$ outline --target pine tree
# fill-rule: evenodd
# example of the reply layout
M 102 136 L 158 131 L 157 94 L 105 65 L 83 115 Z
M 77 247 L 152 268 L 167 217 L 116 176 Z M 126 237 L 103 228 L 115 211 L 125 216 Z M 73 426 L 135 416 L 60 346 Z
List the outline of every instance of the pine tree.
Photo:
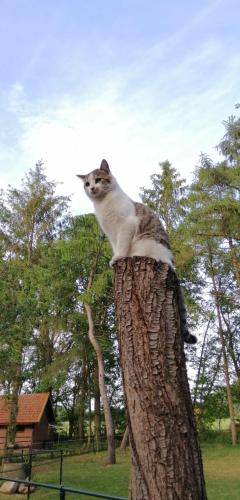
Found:
M 200 164 L 195 171 L 195 178 L 186 201 L 188 208 L 188 212 L 182 228 L 186 237 L 192 245 L 199 257 L 200 268 L 207 284 L 205 288 L 205 293 L 211 294 L 214 307 L 215 319 L 222 356 L 222 368 L 224 372 L 229 409 L 231 420 L 233 445 L 236 441 L 236 437 L 230 375 L 232 363 L 235 367 L 236 374 L 238 373 L 237 356 L 239 341 L 239 335 L 233 340 L 232 332 L 234 328 L 231 323 L 239 308 L 239 287 L 240 283 L 239 266 L 240 262 L 239 243 L 240 239 L 239 224 L 240 207 L 239 190 L 239 149 L 238 145 L 239 129 L 239 122 L 230 118 L 227 128 L 227 132 L 220 144 L 219 149 L 226 154 L 225 160 L 215 164 L 205 155 L 201 155 Z M 226 311 L 231 311 L 226 320 Z
M 4 386 L 9 400 L 10 414 L 9 439 L 13 443 L 15 438 L 17 407 L 17 396 L 21 389 L 23 381 L 23 363 L 25 350 L 31 342 L 31 335 L 33 330 L 37 297 L 37 290 L 33 290 L 32 285 L 33 270 L 40 257 L 41 245 L 54 239 L 58 231 L 60 222 L 67 207 L 68 197 L 60 197 L 55 195 L 56 183 L 48 181 L 44 173 L 43 165 L 40 161 L 26 176 L 22 183 L 21 189 L 9 187 L 7 191 L 1 193 L 0 210 L 0 229 L 1 251 L 3 260 L 1 264 L 1 274 L 3 290 L 1 294 L 3 310 L 3 314 L 1 318 L 1 327 L 5 331 L 0 341 L 10 356 L 11 361 L 8 372 L 5 372 Z M 7 290 L 7 280 L 10 287 Z M 10 333 L 7 337 L 6 332 Z

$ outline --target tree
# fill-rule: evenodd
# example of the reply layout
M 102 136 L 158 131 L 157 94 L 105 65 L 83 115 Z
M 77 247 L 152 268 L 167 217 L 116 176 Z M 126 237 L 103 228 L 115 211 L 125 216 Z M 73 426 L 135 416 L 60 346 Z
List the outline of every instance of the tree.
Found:
M 190 189 L 186 203 L 190 208 L 181 229 L 192 245 L 199 257 L 200 268 L 207 283 L 204 292 L 212 295 L 215 308 L 215 318 L 221 350 L 226 387 L 232 435 L 232 443 L 236 444 L 236 433 L 233 402 L 231 391 L 231 357 L 237 369 L 237 357 L 235 352 L 236 342 L 232 341 L 232 329 L 230 319 L 232 315 L 228 317 L 228 329 L 224 328 L 223 307 L 232 302 L 233 309 L 239 310 L 238 301 L 236 293 L 239 292 L 239 261 L 238 244 L 240 237 L 238 220 L 240 213 L 240 207 L 237 183 L 237 171 L 239 167 L 236 160 L 232 165 L 226 161 L 215 164 L 207 157 L 202 154 L 200 165 L 195 172 L 195 179 Z M 221 283 L 225 283 L 224 290 Z
M 162 221 L 168 234 L 178 270 L 181 274 L 181 268 L 183 268 L 183 261 L 189 260 L 192 258 L 192 254 L 189 248 L 184 247 L 184 243 L 180 237 L 182 235 L 176 234 L 177 230 L 185 215 L 184 198 L 186 194 L 187 187 L 184 179 L 181 179 L 179 174 L 174 167 L 173 168 L 167 159 L 166 161 L 159 163 L 160 173 L 155 173 L 150 176 L 151 184 L 151 189 L 141 188 L 141 193 L 142 201 L 158 215 Z
M 13 255 L 17 255 L 26 260 L 29 264 L 37 261 L 39 254 L 39 248 L 42 243 L 51 242 L 57 235 L 63 224 L 63 217 L 66 212 L 68 205 L 69 197 L 65 196 L 59 196 L 55 195 L 56 183 L 48 180 L 44 172 L 44 167 L 42 162 L 40 161 L 28 172 L 23 180 L 21 189 L 10 187 L 7 189 L 6 193 L 2 192 L 1 209 L 1 216 L 0 227 L 2 240 L 5 242 L 6 248 Z
M 182 226 L 187 215 L 188 207 L 186 204 L 186 197 L 188 192 L 188 188 L 184 179 L 181 179 L 179 174 L 175 168 L 167 160 L 159 164 L 161 171 L 150 176 L 152 186 L 150 189 L 141 188 L 143 202 L 149 206 L 162 220 L 168 234 L 170 241 L 178 276 L 180 279 L 189 312 L 192 312 L 191 327 L 194 327 L 194 315 L 196 317 L 196 298 L 201 286 L 201 281 L 199 278 L 197 257 L 193 247 L 186 238 Z
M 233 115 L 231 115 L 228 119 L 223 122 L 226 132 L 224 136 L 217 147 L 221 152 L 223 156 L 227 158 L 231 165 L 239 166 L 240 158 L 240 118 Z M 239 187 L 239 178 L 236 170 L 236 181 L 235 188 L 238 189 Z M 239 104 L 235 106 L 236 109 L 240 109 Z
M 9 397 L 10 413 L 10 422 L 9 426 L 11 437 L 11 442 L 14 442 L 16 425 L 17 403 L 17 397 L 23 382 L 24 360 L 24 352 L 31 342 L 31 335 L 36 322 L 35 309 L 37 301 L 37 289 L 32 288 L 32 278 L 35 266 L 39 260 L 43 243 L 50 242 L 55 238 L 67 207 L 68 198 L 55 195 L 56 184 L 47 180 L 41 161 L 25 176 L 20 189 L 9 187 L 7 191 L 1 193 L 0 208 L 0 229 L 1 251 L 3 260 L 1 269 L 4 274 L 7 266 L 10 271 L 9 280 L 13 280 L 10 290 L 3 295 L 4 313 L 1 324 L 1 328 L 7 321 L 7 330 L 9 334 L 6 340 L 5 347 L 13 353 L 8 374 L 6 372 L 5 388 Z
M 0 284 L 0 298 L 1 302 L 0 323 L 0 336 L 1 340 L 0 345 L 0 381 L 1 387 L 7 397 L 10 415 L 10 423 L 9 423 L 5 446 L 9 444 L 13 445 L 15 438 L 18 397 L 23 381 L 23 358 L 31 333 L 31 323 L 30 319 L 33 314 L 34 308 L 34 299 L 31 294 L 29 288 L 29 270 L 24 268 L 23 264 L 19 258 L 8 258 L 0 261 L 0 273 L 1 277 Z M 23 286 L 20 277 L 24 280 L 25 285 Z
M 121 361 L 132 457 L 132 473 L 129 499 L 149 498 L 157 500 L 169 498 L 186 498 L 194 500 L 206 498 L 201 458 L 197 438 L 187 378 L 176 295 L 176 275 L 166 264 L 158 263 L 152 259 L 137 257 L 118 260 L 115 266 L 115 296 Z
M 96 298 L 99 293 L 99 286 L 102 287 L 109 273 L 103 272 L 101 278 L 98 274 L 94 287 L 94 279 L 99 270 L 105 242 L 100 232 L 96 240 L 95 245 L 94 259 L 91 265 L 91 271 L 90 271 L 86 290 L 87 294 L 82 295 L 87 316 L 88 322 L 88 333 L 89 339 L 94 349 L 96 355 L 98 367 L 98 376 L 100 396 L 103 404 L 106 428 L 108 448 L 107 460 L 105 461 L 109 464 L 115 464 L 116 462 L 113 421 L 106 387 L 103 354 L 100 342 L 98 340 L 96 334 L 96 328 L 94 322 L 93 309 L 91 305 L 91 294 L 94 298 L 96 303 Z
M 217 277 L 216 277 L 214 264 L 210 248 L 209 250 L 209 258 L 210 264 L 209 262 L 210 273 L 212 281 L 213 291 L 213 295 L 216 309 L 218 325 L 218 329 L 222 347 L 223 357 L 223 367 L 225 376 L 227 396 L 231 426 L 232 442 L 233 445 L 236 445 L 237 441 L 237 437 L 235 421 L 233 401 L 231 389 L 229 369 L 229 365 L 226 346 L 226 341 L 224 333 L 221 312 L 220 306 L 219 295 L 217 285 Z
M 179 174 L 174 167 L 172 167 L 168 160 L 160 163 L 161 173 L 155 173 L 150 176 L 152 187 L 149 189 L 141 188 L 142 200 L 160 216 L 170 237 L 173 230 L 178 226 L 184 215 L 184 206 L 182 202 L 183 201 L 186 188 L 185 180 L 180 178 Z
M 76 306 L 79 316 L 87 318 L 87 330 L 89 339 L 94 350 L 97 360 L 97 371 L 95 366 L 94 379 L 98 374 L 98 384 L 104 411 L 106 429 L 108 445 L 107 463 L 115 463 L 115 449 L 113 423 L 112 418 L 105 372 L 107 361 L 103 356 L 105 352 L 108 359 L 112 352 L 112 343 L 111 339 L 112 329 L 112 307 L 113 299 L 111 279 L 111 275 L 108 264 L 110 252 L 109 245 L 99 228 L 94 216 L 87 215 L 82 217 L 76 218 L 72 221 L 72 227 L 69 227 L 64 234 L 65 239 L 62 243 L 62 248 L 67 256 L 71 255 L 71 259 L 77 259 L 78 263 L 77 267 L 78 273 L 75 277 L 78 289 L 78 293 Z M 95 390 L 95 396 L 98 397 L 98 391 Z M 96 406 L 100 402 L 95 400 Z M 73 265 L 69 261 L 69 266 Z M 98 425 L 96 430 L 99 431 Z M 99 437 L 97 434 L 97 442 Z
M 191 367 L 194 368 L 195 374 L 192 392 L 192 398 L 198 430 L 203 430 L 209 427 L 213 422 L 216 417 L 214 412 L 212 411 L 213 403 L 212 395 L 215 391 L 217 386 L 222 382 L 222 348 L 219 342 L 218 331 L 214 333 L 215 325 L 215 317 L 212 305 L 210 307 L 206 300 L 202 302 L 202 306 L 204 313 L 202 313 L 202 325 L 199 323 L 199 328 L 204 327 L 203 339 L 199 349 L 194 355 L 190 361 Z

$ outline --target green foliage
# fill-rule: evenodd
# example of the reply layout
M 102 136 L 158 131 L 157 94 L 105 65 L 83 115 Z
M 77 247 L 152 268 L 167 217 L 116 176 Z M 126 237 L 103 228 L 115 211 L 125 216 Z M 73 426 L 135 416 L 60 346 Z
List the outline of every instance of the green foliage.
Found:
M 63 223 L 63 215 L 66 211 L 68 204 L 69 198 L 55 195 L 56 183 L 48 181 L 44 172 L 43 164 L 39 161 L 34 169 L 30 169 L 23 180 L 21 189 L 9 187 L 6 193 L 2 192 L 0 207 L 1 207 L 0 227 L 0 231 L 2 242 L 5 242 L 5 247 L 7 251 L 27 259 L 29 263 L 38 258 L 38 248 L 42 243 L 50 242 L 55 238 Z
M 123 404 L 114 314 L 114 305 L 112 285 L 112 272 L 109 268 L 111 249 L 93 214 L 75 217 L 68 213 L 69 197 L 56 195 L 56 183 L 47 179 L 42 163 L 38 162 L 26 175 L 19 190 L 11 186 L 0 195 L 0 387 L 7 395 L 21 391 L 50 391 L 53 401 L 69 420 L 73 434 L 78 435 L 81 421 L 89 427 L 90 409 L 96 399 L 96 362 L 94 353 L 88 339 L 88 325 L 84 309 L 85 301 L 91 305 L 97 339 L 103 350 L 108 391 L 117 427 L 123 429 L 124 425 Z M 223 344 L 226 351 L 235 408 L 238 412 L 235 380 L 239 385 L 240 377 L 239 350 L 240 230 L 240 119 L 232 116 L 225 123 L 225 135 L 217 147 L 223 156 L 216 164 L 210 158 L 202 154 L 191 185 L 187 186 L 174 167 L 167 161 L 160 163 L 158 172 L 151 175 L 151 188 L 141 188 L 142 200 L 159 215 L 168 231 L 178 274 L 181 280 L 189 313 L 188 321 L 191 329 L 195 329 L 199 340 L 197 348 L 188 350 L 188 360 L 194 370 L 192 390 L 195 405 L 204 410 L 201 416 L 200 428 L 208 428 L 214 419 L 228 415 L 223 370 L 223 347 L 219 333 L 219 325 L 216 307 L 216 294 L 222 323 Z
M 211 429 L 213 424 L 215 420 L 221 421 L 221 419 L 228 417 L 228 405 L 226 392 L 225 388 L 221 388 L 217 390 L 215 389 L 212 393 L 208 395 L 204 402 L 203 412 L 200 424 L 200 429 Z
M 233 165 L 239 165 L 240 155 L 240 118 L 232 115 L 224 123 L 225 128 L 226 132 L 223 138 L 219 144 L 218 148 L 226 159 Z M 236 109 L 239 109 L 239 105 L 236 105 Z M 239 183 L 237 183 L 238 188 L 239 190 Z
M 160 216 L 164 223 L 167 231 L 171 237 L 172 231 L 176 228 L 184 216 L 185 212 L 183 203 L 182 202 L 184 194 L 186 190 L 185 180 L 180 179 L 180 177 L 175 168 L 172 167 L 168 160 L 159 164 L 162 173 L 156 173 L 150 176 L 152 187 L 151 189 L 141 188 L 142 200 Z

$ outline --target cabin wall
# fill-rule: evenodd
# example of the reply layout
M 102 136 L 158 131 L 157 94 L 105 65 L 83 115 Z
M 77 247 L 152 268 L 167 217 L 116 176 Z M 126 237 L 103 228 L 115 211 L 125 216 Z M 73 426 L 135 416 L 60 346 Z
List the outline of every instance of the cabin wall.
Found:
M 0 429 L 0 454 L 2 455 L 5 445 L 6 435 L 6 426 L 2 426 L 1 424 Z
M 23 448 L 30 447 L 32 444 L 33 429 L 33 425 L 17 425 L 17 428 L 15 442 L 15 447 L 18 448 Z M 4 450 L 6 438 L 7 431 L 7 427 L 6 425 L 4 426 L 0 426 L 0 454 L 2 454 Z
M 49 422 L 48 418 L 47 411 L 45 411 L 39 423 L 38 423 L 34 425 L 33 436 L 33 447 L 36 448 L 41 448 L 43 447 L 43 443 L 52 439 L 52 434 L 50 426 L 49 427 Z

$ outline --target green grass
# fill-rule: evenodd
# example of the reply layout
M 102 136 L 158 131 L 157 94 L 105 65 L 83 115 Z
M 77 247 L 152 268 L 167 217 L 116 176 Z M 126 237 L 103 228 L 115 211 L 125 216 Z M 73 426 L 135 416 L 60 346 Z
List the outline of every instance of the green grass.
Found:
M 127 497 L 128 491 L 129 465 L 129 452 L 118 452 L 117 464 L 113 466 L 105 466 L 106 451 L 95 454 L 94 453 L 75 456 L 70 456 L 64 457 L 63 470 L 63 484 L 70 487 L 90 490 L 91 491 L 106 493 Z M 41 482 L 45 482 L 55 484 L 59 484 L 59 458 L 45 465 L 40 463 L 33 470 L 33 480 Z M 59 498 L 59 493 L 55 491 L 41 488 L 36 490 L 31 496 L 31 500 L 51 500 Z M 66 500 L 89 500 L 95 497 L 66 493 Z M 6 495 L 0 495 L 0 500 L 9 500 L 9 498 L 19 499 L 25 496 L 13 495 L 10 497 Z
M 208 500 L 240 500 L 240 446 L 232 447 L 231 445 L 227 446 L 216 445 L 214 446 L 203 446 L 202 448 L 205 477 L 208 495 Z
M 106 466 L 105 463 L 106 452 L 102 452 L 97 454 L 90 454 L 81 456 L 69 457 L 64 457 L 63 472 L 63 485 L 78 488 L 87 489 L 91 491 L 102 492 L 122 496 L 127 496 L 128 488 L 129 466 L 129 452 L 118 452 L 117 464 L 113 466 Z M 58 482 L 59 474 L 59 462 L 49 472 L 49 465 L 47 470 L 42 467 L 38 467 L 35 471 L 34 477 L 36 481 L 44 481 L 47 473 L 48 481 L 53 483 Z M 69 495 L 69 500 L 88 500 L 92 497 L 81 495 L 72 494 L 68 493 L 67 499 Z M 51 497 L 48 490 L 44 494 L 42 489 L 41 497 L 34 493 L 34 498 L 39 499 L 57 498 L 54 492 Z
M 63 482 L 65 486 L 87 489 L 92 491 L 110 493 L 121 496 L 127 496 L 128 490 L 129 466 L 129 456 L 128 452 L 118 452 L 117 457 L 117 465 L 113 466 L 106 466 L 104 462 L 106 456 L 105 452 L 72 457 L 64 457 L 63 478 Z M 240 500 L 240 446 L 203 445 L 202 449 L 205 473 L 208 495 L 208 500 Z M 51 483 L 59 483 L 59 462 L 54 461 L 50 464 L 39 464 L 34 470 L 34 480 Z M 51 500 L 60 498 L 58 492 L 49 490 L 39 489 L 31 496 L 32 500 Z M 89 500 L 91 497 L 73 494 L 66 494 L 67 500 Z M 9 498 L 20 499 L 21 497 L 17 495 L 11 496 L 0 495 L 0 500 L 9 500 Z

